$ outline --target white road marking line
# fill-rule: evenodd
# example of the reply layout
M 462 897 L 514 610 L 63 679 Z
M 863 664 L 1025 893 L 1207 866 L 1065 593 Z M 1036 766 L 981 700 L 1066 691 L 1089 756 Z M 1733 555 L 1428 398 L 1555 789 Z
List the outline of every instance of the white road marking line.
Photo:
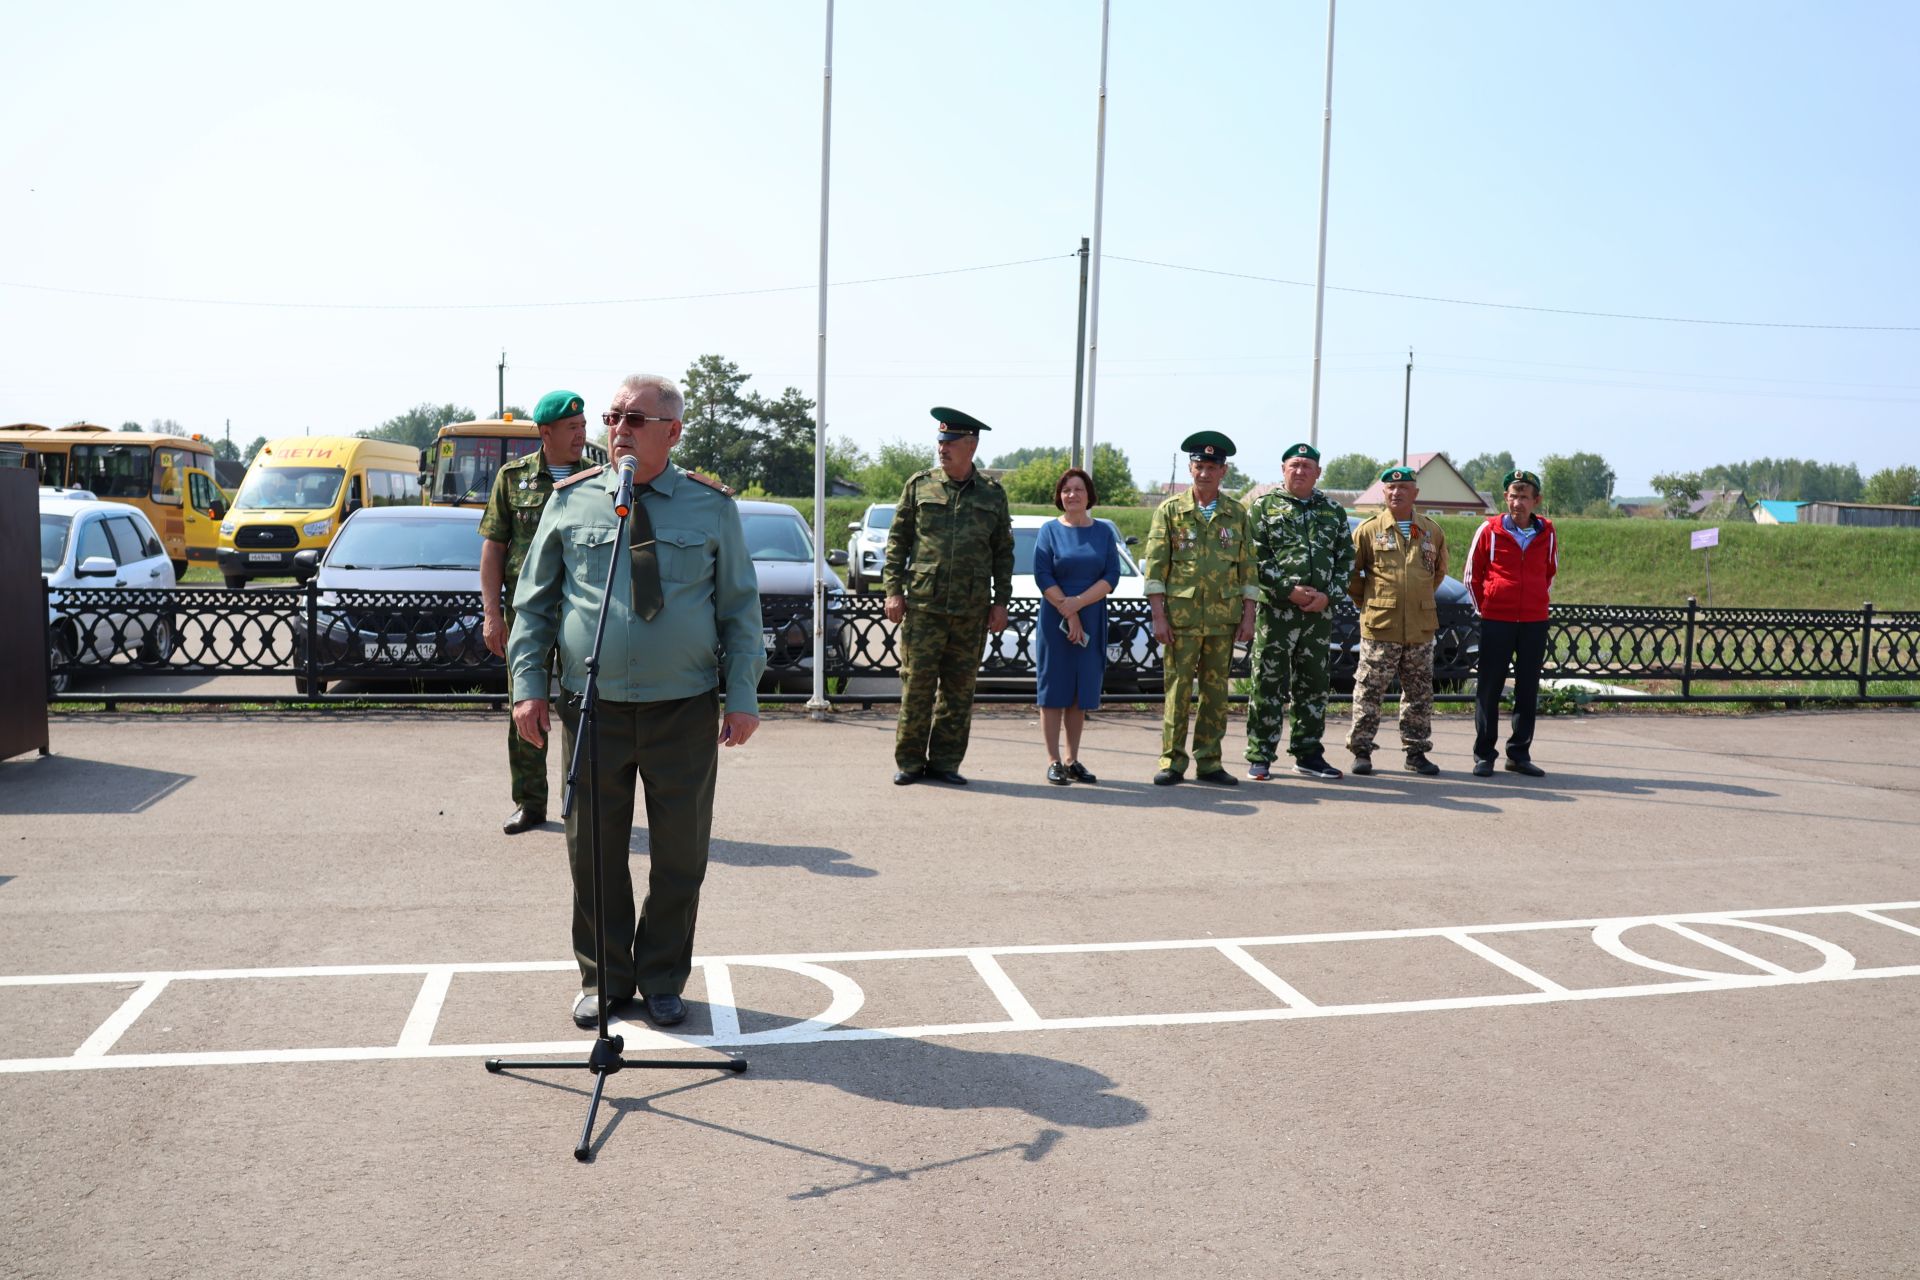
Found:
M 1221 944 L 1217 948 L 1222 954 L 1285 1004 L 1293 1008 L 1316 1008 L 1312 1001 L 1239 946 L 1231 944 Z
M 1773 962 L 1751 954 L 1734 946 L 1675 921 L 1661 921 L 1662 926 L 1679 936 L 1689 939 L 1747 965 L 1775 976 L 1788 976 L 1793 972 Z
M 1040 1016 L 990 952 L 983 950 L 973 950 L 965 953 L 983 980 L 1007 1012 L 1014 1025 L 1037 1026 L 1042 1022 Z
M 739 1037 L 741 1031 L 735 999 L 730 966 L 721 962 L 705 962 L 703 966 L 707 1001 L 709 1007 L 712 1036 L 716 1041 Z
M 147 980 L 128 996 L 121 1006 L 100 1025 L 74 1053 L 75 1058 L 98 1058 L 104 1056 L 121 1037 L 152 1004 L 168 984 L 168 978 L 156 977 Z
M 455 972 L 451 966 L 443 966 L 430 971 L 424 977 L 414 1005 L 398 1040 L 398 1047 L 411 1048 L 429 1045 Z
M 1522 981 L 1545 993 L 1566 993 L 1566 988 L 1466 933 L 1461 931 L 1451 931 L 1444 935 L 1468 951 L 1493 964 Z
M 1853 908 L 1853 913 L 1865 919 L 1915 935 L 1920 937 L 1920 927 L 1883 915 L 1874 910 L 1866 908 Z

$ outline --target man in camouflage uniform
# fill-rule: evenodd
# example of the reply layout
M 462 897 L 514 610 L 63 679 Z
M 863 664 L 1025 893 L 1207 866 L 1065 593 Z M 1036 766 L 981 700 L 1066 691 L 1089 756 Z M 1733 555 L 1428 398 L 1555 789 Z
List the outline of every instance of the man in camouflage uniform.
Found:
M 1181 446 L 1190 456 L 1191 489 L 1160 504 L 1152 517 L 1143 567 L 1154 636 L 1162 647 L 1165 690 L 1162 748 L 1155 785 L 1181 783 L 1189 758 L 1186 748 L 1189 710 L 1197 680 L 1199 705 L 1193 723 L 1192 761 L 1197 781 L 1233 787 L 1238 782 L 1222 766 L 1222 740 L 1226 729 L 1230 663 L 1234 644 L 1253 638 L 1256 590 L 1247 510 L 1238 500 L 1219 491 L 1235 444 L 1220 432 L 1202 431 L 1189 436 Z
M 1431 777 L 1440 771 L 1425 754 L 1432 749 L 1433 654 L 1437 620 L 1436 590 L 1447 573 L 1447 550 L 1443 532 L 1431 518 L 1415 513 L 1416 475 L 1409 467 L 1397 466 L 1381 471 L 1387 507 L 1354 529 L 1352 536 L 1354 562 L 1347 593 L 1361 613 L 1361 633 L 1353 708 L 1353 722 L 1347 745 L 1354 757 L 1353 774 L 1372 774 L 1372 755 L 1382 702 L 1396 676 L 1401 688 L 1399 727 L 1407 771 Z
M 1250 514 L 1261 601 L 1247 732 L 1248 777 L 1264 781 L 1276 756 L 1283 720 L 1291 703 L 1289 749 L 1295 774 L 1336 780 L 1343 775 L 1324 759 L 1323 745 L 1332 609 L 1344 601 L 1352 566 L 1353 547 L 1344 510 L 1315 487 L 1321 471 L 1319 451 L 1308 443 L 1296 443 L 1283 452 L 1283 487 L 1256 500 Z
M 503 658 L 514 617 L 511 602 L 528 549 L 556 482 L 569 476 L 578 466 L 587 435 L 583 398 L 569 391 L 553 391 L 540 400 L 533 415 L 540 434 L 540 448 L 498 469 L 479 527 L 482 536 L 481 591 L 484 611 L 483 638 L 490 652 Z M 517 732 L 510 718 L 508 745 L 512 798 L 516 807 L 501 828 L 510 836 L 533 828 L 545 822 L 548 797 L 548 776 L 545 745 L 535 746 Z M 547 695 L 545 688 L 510 692 L 509 702 Z
M 935 406 L 930 413 L 939 423 L 936 467 L 915 473 L 906 481 L 890 527 L 883 576 L 886 618 L 900 626 L 902 700 L 896 733 L 896 786 L 926 778 L 962 786 L 968 781 L 957 771 L 968 746 L 972 698 L 988 631 L 1003 631 L 1012 590 L 1013 544 L 1008 501 L 1001 485 L 976 470 L 973 460 L 984 424 L 957 410 Z

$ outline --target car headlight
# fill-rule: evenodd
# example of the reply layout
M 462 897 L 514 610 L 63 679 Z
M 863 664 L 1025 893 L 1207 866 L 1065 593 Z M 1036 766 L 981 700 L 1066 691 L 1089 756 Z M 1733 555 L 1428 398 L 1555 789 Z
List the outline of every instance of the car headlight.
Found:
M 219 531 L 222 536 L 231 537 L 234 533 L 237 526 L 234 520 L 229 519 L 222 521 L 219 527 Z
M 333 522 L 330 518 L 301 526 L 303 534 L 308 537 L 324 537 L 331 531 Z

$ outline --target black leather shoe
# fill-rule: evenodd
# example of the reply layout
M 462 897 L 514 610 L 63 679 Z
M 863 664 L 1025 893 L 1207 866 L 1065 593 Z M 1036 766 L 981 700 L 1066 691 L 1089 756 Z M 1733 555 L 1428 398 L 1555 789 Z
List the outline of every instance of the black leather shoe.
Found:
M 897 771 L 893 777 L 893 783 L 900 786 L 909 785 L 921 780 L 925 774 L 925 769 Z
M 1170 769 L 1161 769 L 1153 776 L 1153 784 L 1160 786 L 1169 786 L 1178 784 L 1183 781 L 1183 773 Z
M 1214 785 L 1231 787 L 1239 785 L 1238 780 L 1221 767 L 1209 771 L 1196 773 L 1195 781 Z
M 648 1019 L 659 1026 L 672 1026 L 683 1022 L 687 1016 L 687 1007 L 679 995 L 670 993 L 644 995 L 643 1001 Z
M 956 786 L 968 786 L 968 780 L 956 770 L 939 770 L 929 767 L 925 772 L 925 778 Z
M 572 1006 L 572 1018 L 576 1026 L 585 1029 L 597 1029 L 599 1018 L 598 995 L 592 992 L 581 992 Z
M 1077 760 L 1066 765 L 1066 770 L 1071 779 L 1079 783 L 1090 784 L 1098 783 L 1097 777 L 1089 771 Z
M 1370 754 L 1355 754 L 1350 772 L 1357 776 L 1373 775 L 1374 769 Z
M 1405 758 L 1405 769 L 1409 772 L 1425 776 L 1437 776 L 1440 772 L 1439 767 L 1430 761 L 1423 752 L 1408 752 Z
M 516 809 L 502 825 L 502 829 L 505 834 L 512 835 L 536 828 L 544 824 L 547 819 L 544 810 L 523 806 Z
M 1509 758 L 1504 765 L 1505 770 L 1536 778 L 1545 776 L 1545 771 L 1529 760 L 1513 759 Z
M 1071 779 L 1066 768 L 1057 762 L 1049 763 L 1046 773 L 1046 778 L 1050 783 L 1063 786 L 1070 785 Z
M 1493 772 L 1493 761 L 1484 759 L 1476 759 L 1471 770 L 1474 777 L 1490 777 Z

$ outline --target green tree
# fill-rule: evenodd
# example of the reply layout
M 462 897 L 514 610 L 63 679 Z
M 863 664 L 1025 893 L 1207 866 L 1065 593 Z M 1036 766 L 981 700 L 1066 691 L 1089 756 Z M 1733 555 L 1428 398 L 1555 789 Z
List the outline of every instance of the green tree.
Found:
M 1550 513 L 1572 514 L 1581 512 L 1596 502 L 1611 497 L 1616 476 L 1600 455 L 1582 452 L 1568 456 L 1552 455 L 1542 459 L 1540 470 L 1544 489 L 1544 504 Z
M 155 434 L 184 435 L 191 433 L 175 419 L 153 419 L 147 429 Z M 137 424 L 124 424 L 120 430 L 140 430 Z
M 1750 499 L 1777 499 L 1789 501 L 1860 501 L 1865 485 L 1856 464 L 1827 464 L 1811 459 L 1763 459 L 1716 465 L 1701 472 L 1703 489 L 1736 489 L 1744 491 Z
M 216 460 L 223 461 L 241 461 L 240 451 L 229 438 L 222 437 L 213 441 L 213 450 Z
M 1703 486 L 1701 473 L 1691 472 L 1687 473 L 1670 473 L 1653 476 L 1650 482 L 1654 489 L 1662 496 L 1667 518 L 1680 518 L 1686 515 L 1691 505 L 1699 499 Z
M 384 440 L 406 444 L 425 451 L 431 446 L 440 428 L 448 424 L 475 420 L 475 414 L 471 408 L 450 403 L 435 405 L 429 402 L 422 402 L 411 409 L 384 422 L 377 427 L 358 433 L 361 438 Z
M 247 447 L 244 452 L 244 461 L 249 465 L 268 441 L 265 436 L 257 436 Z
M 752 463 L 753 481 L 773 495 L 802 496 L 813 493 L 815 441 L 814 401 L 792 387 L 787 387 L 778 399 L 769 401 L 755 395 L 746 399 L 754 421 Z
M 1377 461 L 1368 455 L 1360 453 L 1349 453 L 1335 458 L 1325 467 L 1319 483 L 1322 488 L 1363 490 L 1375 482 L 1380 471 L 1393 464 Z
M 1501 494 L 1501 479 L 1518 466 L 1509 451 L 1501 451 L 1497 453 L 1483 453 L 1468 461 L 1459 468 L 1460 474 L 1479 492 L 1497 497 Z
M 683 436 L 676 450 L 677 460 L 685 467 L 715 475 L 740 488 L 757 480 L 753 467 L 755 399 L 743 391 L 750 376 L 719 354 L 700 355 L 689 367 L 684 378 Z
M 1114 445 L 1096 443 L 1093 454 L 1093 465 L 1091 470 L 1101 506 L 1129 506 L 1138 504 L 1139 496 L 1128 456 Z M 1227 483 L 1230 487 L 1237 471 L 1229 465 Z M 1241 488 L 1250 483 L 1245 476 L 1240 476 Z M 1047 500 L 1052 500 L 1050 488 Z
M 855 442 L 846 437 L 829 437 L 826 449 L 826 471 L 830 481 L 837 479 L 847 483 L 858 484 L 860 475 L 870 464 L 869 458 Z
M 1894 468 L 1886 468 L 1874 473 L 1865 483 L 1864 502 L 1880 504 L 1920 505 L 1920 469 L 1910 465 Z
M 858 474 L 857 481 L 871 501 L 890 502 L 896 500 L 909 476 L 918 471 L 935 465 L 934 449 L 930 443 L 914 444 L 901 439 L 881 444 L 871 462 Z
M 121 432 L 139 432 L 145 429 L 138 421 L 124 421 L 118 429 Z
M 1052 503 L 1056 484 L 1069 465 L 1067 451 L 1041 449 L 1020 450 L 1026 460 L 1000 478 L 1011 503 L 1047 505 Z M 1099 506 L 1130 506 L 1138 503 L 1138 494 L 1127 455 L 1111 444 L 1096 444 L 1091 472 Z

